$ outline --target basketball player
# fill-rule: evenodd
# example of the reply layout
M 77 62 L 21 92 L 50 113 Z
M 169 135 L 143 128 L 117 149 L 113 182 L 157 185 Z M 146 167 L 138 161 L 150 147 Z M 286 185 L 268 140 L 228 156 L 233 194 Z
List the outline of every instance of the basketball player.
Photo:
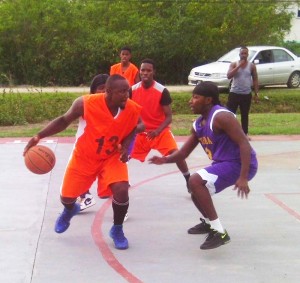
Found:
M 199 143 L 212 161 L 211 165 L 198 171 L 191 176 L 189 180 L 189 187 L 192 193 L 192 199 L 196 207 L 203 216 L 201 223 L 187 230 L 189 234 L 208 234 L 206 240 L 199 248 L 204 250 L 216 248 L 229 242 L 230 238 L 227 232 L 223 227 L 219 219 L 215 208 L 211 196 L 222 191 L 232 185 L 237 191 L 239 196 L 247 198 L 250 191 L 248 183 L 255 175 L 257 171 L 257 162 L 256 155 L 234 114 L 220 105 L 218 88 L 213 82 L 202 82 L 194 88 L 190 102 L 190 106 L 193 112 L 201 115 L 193 124 L 192 133 L 181 149 L 168 156 L 160 157 L 155 156 L 148 161 L 154 164 L 174 163 L 186 159 Z
M 24 150 L 24 156 L 29 148 L 37 144 L 43 138 L 57 134 L 67 128 L 72 122 L 81 117 L 84 117 L 86 124 L 81 133 L 77 133 L 77 139 L 70 159 L 66 169 L 61 189 L 61 201 L 64 207 L 63 211 L 56 220 L 55 227 L 55 232 L 62 233 L 68 229 L 72 217 L 79 213 L 80 209 L 80 205 L 76 202 L 77 197 L 86 192 L 98 176 L 99 189 L 112 196 L 112 205 L 114 217 L 114 223 L 110 231 L 110 235 L 117 249 L 128 249 L 128 241 L 123 232 L 123 222 L 129 206 L 128 183 L 128 170 L 126 162 L 128 161 L 128 148 L 133 137 L 137 129 L 138 125 L 142 127 L 140 116 L 141 107 L 134 102 L 128 99 L 129 95 L 129 86 L 127 80 L 123 77 L 119 75 L 114 75 L 109 77 L 106 83 L 106 89 L 105 93 L 86 95 L 80 97 L 75 100 L 70 108 L 66 113 L 52 121 L 34 137 L 30 139 Z

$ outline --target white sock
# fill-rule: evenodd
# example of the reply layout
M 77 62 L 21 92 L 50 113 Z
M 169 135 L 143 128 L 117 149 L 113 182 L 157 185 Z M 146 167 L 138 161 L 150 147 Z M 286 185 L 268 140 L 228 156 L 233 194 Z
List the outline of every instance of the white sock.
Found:
M 208 218 L 204 218 L 204 219 L 207 224 L 210 224 L 210 220 Z
M 223 234 L 225 231 L 218 217 L 217 219 L 209 222 L 211 226 L 211 228 Z

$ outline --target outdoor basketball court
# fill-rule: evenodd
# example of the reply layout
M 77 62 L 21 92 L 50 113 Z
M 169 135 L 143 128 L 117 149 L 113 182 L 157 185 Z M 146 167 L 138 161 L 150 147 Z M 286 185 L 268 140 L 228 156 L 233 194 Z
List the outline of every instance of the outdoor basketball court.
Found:
M 158 166 L 131 160 L 129 164 L 131 189 L 130 196 L 129 219 L 124 225 L 124 232 L 129 241 L 129 249 L 121 251 L 115 249 L 108 233 L 112 223 L 111 200 L 102 200 L 97 198 L 97 204 L 72 219 L 70 228 L 64 234 L 55 234 L 54 223 L 62 208 L 59 199 L 60 185 L 68 159 L 73 146 L 74 138 L 50 138 L 42 140 L 41 144 L 49 146 L 56 154 L 57 162 L 52 172 L 45 175 L 34 175 L 26 169 L 22 155 L 24 147 L 28 139 L 0 139 L 0 186 L 1 190 L 0 209 L 0 282 L 19 283 L 51 283 L 55 282 L 72 283 L 132 282 L 159 283 L 205 282 L 214 283 L 253 283 L 300 282 L 300 136 L 282 137 L 261 137 L 253 137 L 251 143 L 258 154 L 259 166 L 258 174 L 250 183 L 251 192 L 248 200 L 240 200 L 231 188 L 213 197 L 220 218 L 231 238 L 231 242 L 217 249 L 204 251 L 198 247 L 205 240 L 205 235 L 189 235 L 186 230 L 199 222 L 199 215 L 193 205 L 186 188 L 184 179 L 174 164 Z M 191 173 L 210 163 L 199 146 L 187 160 Z M 96 196 L 95 185 L 90 191 Z M 178 142 L 181 146 L 184 138 L 178 138 Z

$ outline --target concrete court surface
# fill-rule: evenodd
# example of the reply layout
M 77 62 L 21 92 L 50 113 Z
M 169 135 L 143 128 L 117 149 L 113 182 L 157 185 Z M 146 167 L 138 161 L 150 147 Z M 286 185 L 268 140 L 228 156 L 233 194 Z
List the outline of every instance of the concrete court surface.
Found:
M 73 145 L 73 138 L 50 138 L 40 141 L 55 151 L 57 162 L 52 172 L 44 175 L 34 175 L 25 168 L 22 154 L 27 138 L 0 139 L 0 186 L 1 190 L 0 209 L 0 282 L 17 283 L 75 283 L 79 282 L 96 283 L 108 282 L 113 283 L 131 282 L 160 283 L 202 282 L 273 283 L 299 283 L 300 270 L 300 136 L 269 137 L 257 136 L 250 141 L 257 153 L 259 161 L 259 172 L 250 183 L 251 193 L 247 200 L 237 199 L 236 192 L 229 188 L 219 195 L 214 196 L 214 201 L 221 220 L 231 238 L 230 243 L 214 250 L 203 251 L 198 248 L 205 239 L 205 235 L 188 235 L 186 230 L 199 222 L 199 215 L 193 205 L 185 186 L 185 181 L 174 164 L 158 166 L 131 160 L 129 165 L 131 189 L 130 196 L 129 219 L 124 225 L 124 230 L 129 242 L 130 248 L 124 251 L 116 250 L 108 234 L 112 221 L 111 200 L 102 200 L 98 198 L 96 205 L 74 217 L 68 230 L 62 234 L 55 234 L 54 223 L 62 208 L 59 199 L 59 190 L 65 167 Z M 210 163 L 202 150 L 199 146 L 187 160 L 191 173 Z M 178 143 L 180 147 L 184 138 L 177 137 Z M 96 196 L 95 184 L 90 191 Z

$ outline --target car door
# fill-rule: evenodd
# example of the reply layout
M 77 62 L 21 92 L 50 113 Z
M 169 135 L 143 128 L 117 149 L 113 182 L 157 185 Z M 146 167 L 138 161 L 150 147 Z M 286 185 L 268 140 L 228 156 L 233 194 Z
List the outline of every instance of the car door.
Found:
M 274 80 L 273 71 L 273 55 L 271 50 L 262 50 L 254 57 L 253 61 L 256 65 L 259 85 L 263 86 L 264 85 L 268 85 L 273 84 Z
M 273 49 L 272 51 L 274 60 L 273 67 L 274 84 L 286 84 L 290 75 L 294 69 L 295 63 L 293 57 L 288 54 L 285 50 L 279 49 Z

